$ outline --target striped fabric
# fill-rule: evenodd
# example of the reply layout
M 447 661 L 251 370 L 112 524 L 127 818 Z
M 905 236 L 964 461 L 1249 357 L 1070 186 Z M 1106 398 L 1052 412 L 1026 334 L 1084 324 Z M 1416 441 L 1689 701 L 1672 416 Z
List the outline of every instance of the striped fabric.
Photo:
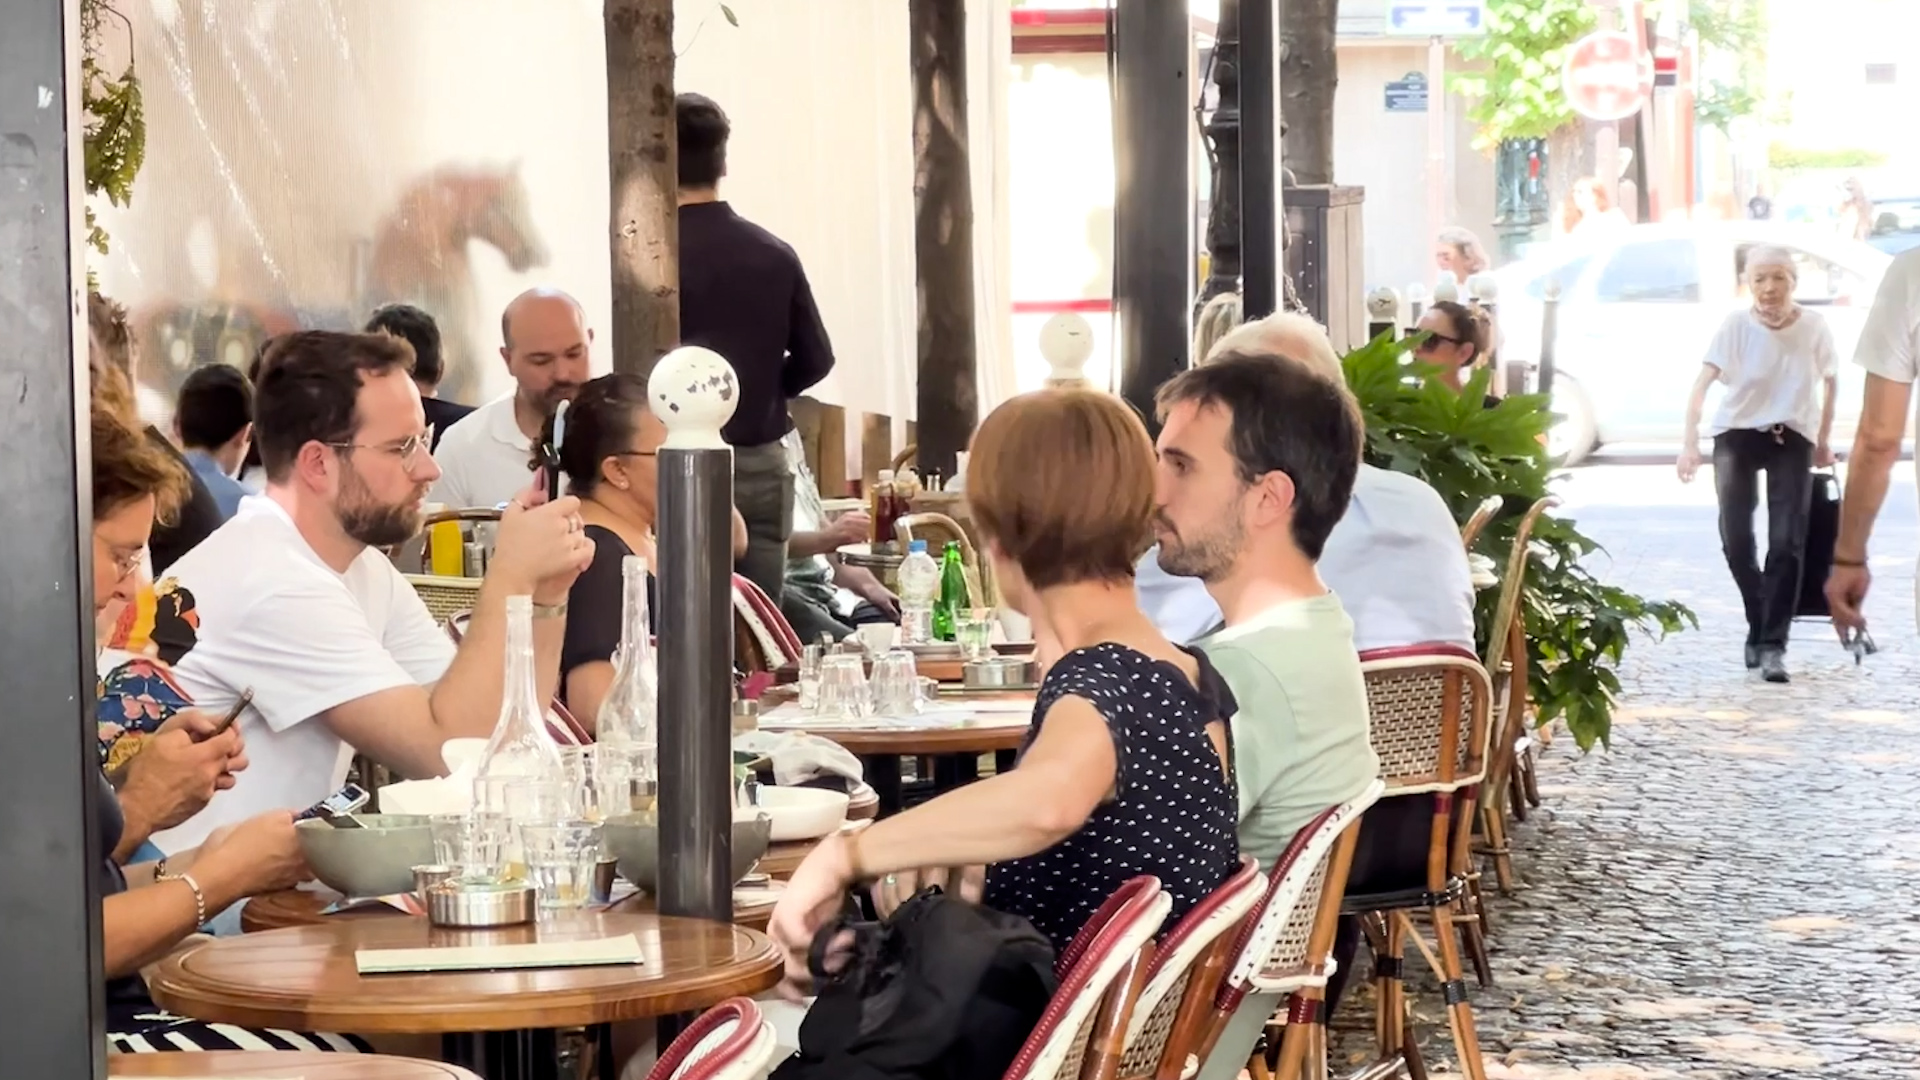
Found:
M 108 1041 L 109 1053 L 147 1053 L 232 1050 L 249 1051 L 294 1051 L 356 1053 L 372 1053 L 371 1046 L 354 1036 L 325 1033 L 301 1033 L 275 1029 L 251 1029 L 228 1024 L 204 1022 L 176 1016 L 154 1007 L 137 1011 L 115 1012 L 110 1018 Z

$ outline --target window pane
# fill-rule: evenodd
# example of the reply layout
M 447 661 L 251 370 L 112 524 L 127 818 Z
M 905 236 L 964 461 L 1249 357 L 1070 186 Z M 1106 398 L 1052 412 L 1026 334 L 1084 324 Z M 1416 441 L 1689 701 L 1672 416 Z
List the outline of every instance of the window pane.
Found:
M 1580 278 L 1591 259 L 1589 255 L 1583 256 L 1538 274 L 1528 284 L 1525 291 L 1530 298 L 1537 300 L 1545 300 L 1547 282 L 1557 280 L 1563 299 Z
M 1700 291 L 1696 249 L 1690 240 L 1667 239 L 1630 244 L 1619 249 L 1602 273 L 1596 289 L 1597 299 L 1603 302 L 1697 302 Z

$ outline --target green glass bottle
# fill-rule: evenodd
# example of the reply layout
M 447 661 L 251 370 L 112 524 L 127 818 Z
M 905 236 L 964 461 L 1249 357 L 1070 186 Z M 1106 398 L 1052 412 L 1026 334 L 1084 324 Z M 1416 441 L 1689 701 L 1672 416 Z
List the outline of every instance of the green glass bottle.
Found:
M 957 614 L 970 606 L 961 550 L 957 541 L 949 541 L 945 547 L 942 560 L 940 593 L 933 612 L 933 635 L 936 641 L 956 641 Z

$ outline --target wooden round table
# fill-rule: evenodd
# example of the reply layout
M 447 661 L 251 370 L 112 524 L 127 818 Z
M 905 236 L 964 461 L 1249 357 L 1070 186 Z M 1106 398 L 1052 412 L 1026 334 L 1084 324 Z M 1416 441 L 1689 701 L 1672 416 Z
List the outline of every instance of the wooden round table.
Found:
M 324 912 L 344 897 L 332 889 L 304 889 L 294 888 L 264 894 L 250 899 L 241 910 L 242 932 L 252 933 L 344 921 L 387 918 L 418 918 L 384 904 L 370 904 L 330 914 Z M 764 889 L 738 891 L 734 899 L 734 923 L 758 930 L 767 928 L 776 899 Z M 621 913 L 655 913 L 655 901 L 651 894 L 634 894 L 613 907 Z
M 161 961 L 147 981 L 155 1003 L 173 1012 L 211 1022 L 302 1031 L 444 1035 L 445 1058 L 494 1080 L 555 1074 L 552 1029 L 587 1028 L 606 1053 L 612 1023 L 704 1009 L 730 996 L 758 994 L 779 982 L 782 964 L 778 949 L 759 931 L 698 920 L 616 912 L 562 912 L 548 922 L 477 931 L 436 928 L 419 918 L 367 918 L 215 939 Z M 641 964 L 549 969 L 359 975 L 354 956 L 359 949 L 450 947 L 587 939 L 633 933 L 644 957 Z
M 251 1080 L 449 1080 L 481 1080 L 474 1072 L 450 1064 L 403 1057 L 305 1052 L 263 1052 L 231 1051 L 109 1055 L 107 1073 L 110 1078 L 144 1078 L 187 1077 L 208 1079 L 224 1077 L 247 1078 Z

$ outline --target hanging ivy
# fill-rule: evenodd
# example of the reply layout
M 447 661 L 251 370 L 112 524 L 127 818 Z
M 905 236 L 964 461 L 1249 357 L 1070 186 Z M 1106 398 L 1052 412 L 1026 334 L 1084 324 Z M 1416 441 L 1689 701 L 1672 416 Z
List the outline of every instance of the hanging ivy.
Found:
M 131 203 L 134 181 L 145 159 L 146 133 L 141 87 L 131 59 L 119 74 L 110 74 L 102 64 L 105 31 L 113 27 L 124 31 L 131 46 L 131 23 L 107 0 L 83 0 L 81 7 L 83 53 L 81 67 L 81 102 L 84 124 L 84 180 L 87 196 L 104 195 L 113 206 L 125 207 Z M 97 222 L 92 205 L 86 211 L 88 245 L 103 255 L 109 250 L 109 235 Z

